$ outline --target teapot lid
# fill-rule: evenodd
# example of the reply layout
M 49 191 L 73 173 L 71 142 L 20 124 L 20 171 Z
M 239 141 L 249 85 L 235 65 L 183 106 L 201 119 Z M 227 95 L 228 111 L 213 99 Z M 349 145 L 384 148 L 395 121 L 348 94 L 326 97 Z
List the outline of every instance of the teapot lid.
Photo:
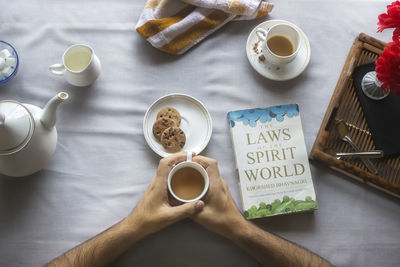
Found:
M 0 155 L 9 155 L 17 152 L 24 148 L 31 138 L 33 134 L 35 126 L 33 116 L 32 114 L 25 106 L 18 102 L 9 100 L 0 101 Z

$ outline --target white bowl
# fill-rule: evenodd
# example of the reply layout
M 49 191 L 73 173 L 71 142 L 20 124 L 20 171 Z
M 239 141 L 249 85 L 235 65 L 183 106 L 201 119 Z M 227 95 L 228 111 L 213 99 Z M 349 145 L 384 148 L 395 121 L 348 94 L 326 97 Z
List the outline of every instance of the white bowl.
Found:
M 0 70 L 0 86 L 3 85 L 4 85 L 11 81 L 16 75 L 18 71 L 19 63 L 19 59 L 18 54 L 15 48 L 10 44 L 4 41 L 0 40 L 0 51 L 4 49 L 6 49 L 11 53 L 11 57 L 15 58 L 16 60 L 16 66 L 11 68 L 13 69 L 13 71 L 10 76 L 7 77 L 2 75 Z

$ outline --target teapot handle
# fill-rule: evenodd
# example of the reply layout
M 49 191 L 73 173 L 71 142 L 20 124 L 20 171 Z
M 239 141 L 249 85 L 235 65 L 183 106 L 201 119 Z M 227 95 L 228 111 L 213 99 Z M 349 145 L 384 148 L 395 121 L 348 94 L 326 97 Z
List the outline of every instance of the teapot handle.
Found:
M 4 123 L 5 119 L 5 115 L 1 112 L 0 113 L 0 125 L 2 125 Z

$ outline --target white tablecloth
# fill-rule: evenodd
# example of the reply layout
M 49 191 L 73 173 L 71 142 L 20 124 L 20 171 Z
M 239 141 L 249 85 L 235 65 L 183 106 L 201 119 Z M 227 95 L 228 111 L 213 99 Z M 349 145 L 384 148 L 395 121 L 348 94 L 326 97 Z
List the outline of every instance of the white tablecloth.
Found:
M 142 121 L 146 110 L 153 101 L 166 94 L 176 92 L 189 94 L 201 100 L 208 108 L 214 121 L 213 136 L 203 155 L 218 159 L 223 176 L 227 181 L 236 202 L 240 205 L 239 190 L 226 114 L 230 110 L 279 104 L 296 103 L 300 105 L 307 150 L 310 151 L 352 42 L 361 31 L 389 42 L 391 32 L 376 33 L 377 14 L 384 12 L 390 1 L 374 0 L 279 0 L 269 19 L 285 19 L 297 24 L 309 37 L 312 49 L 311 63 L 299 78 L 286 82 L 272 82 L 255 73 L 246 59 L 245 47 L 247 36 L 251 29 L 264 20 L 233 22 L 221 29 L 183 56 L 171 56 L 155 50 L 133 30 L 145 0 L 26 1 L 14 0 L 0 0 L 2 11 L 0 17 L 0 38 L 13 44 L 19 52 L 21 65 L 18 75 L 9 85 L 0 87 L 0 100 L 13 99 L 42 106 L 59 91 L 67 91 L 71 98 L 59 110 L 58 123 L 59 139 L 56 153 L 44 170 L 30 177 L 14 179 L 0 175 L 0 266 L 40 266 L 124 218 L 138 202 L 155 173 L 159 158 L 148 148 L 142 133 Z M 338 266 L 398 266 L 400 259 L 400 223 L 399 200 L 352 180 L 313 161 L 311 167 L 320 208 L 315 213 L 268 218 L 258 222 L 262 227 L 315 252 Z M 114 266 L 258 266 L 257 262 L 228 241 L 202 228 L 190 220 L 186 220 L 147 238 L 133 247 L 117 260 Z M 48 66 L 61 61 L 61 55 L 68 46 L 75 43 L 86 43 L 92 46 L 103 64 L 102 75 L 91 88 L 74 88 L 60 78 L 49 73 Z

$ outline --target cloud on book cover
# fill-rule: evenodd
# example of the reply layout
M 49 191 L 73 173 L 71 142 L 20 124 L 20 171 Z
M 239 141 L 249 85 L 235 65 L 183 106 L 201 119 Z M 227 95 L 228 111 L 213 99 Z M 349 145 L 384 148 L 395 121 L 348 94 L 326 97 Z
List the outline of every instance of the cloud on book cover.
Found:
M 228 119 L 230 122 L 231 127 L 234 127 L 236 122 L 241 122 L 245 125 L 248 125 L 252 127 L 256 127 L 258 120 L 262 123 L 268 122 L 275 118 L 279 122 L 284 121 L 284 116 L 290 117 L 299 116 L 299 108 L 297 104 L 291 104 L 289 105 L 284 105 L 276 106 L 265 108 L 259 108 L 242 110 L 234 111 L 228 113 Z

